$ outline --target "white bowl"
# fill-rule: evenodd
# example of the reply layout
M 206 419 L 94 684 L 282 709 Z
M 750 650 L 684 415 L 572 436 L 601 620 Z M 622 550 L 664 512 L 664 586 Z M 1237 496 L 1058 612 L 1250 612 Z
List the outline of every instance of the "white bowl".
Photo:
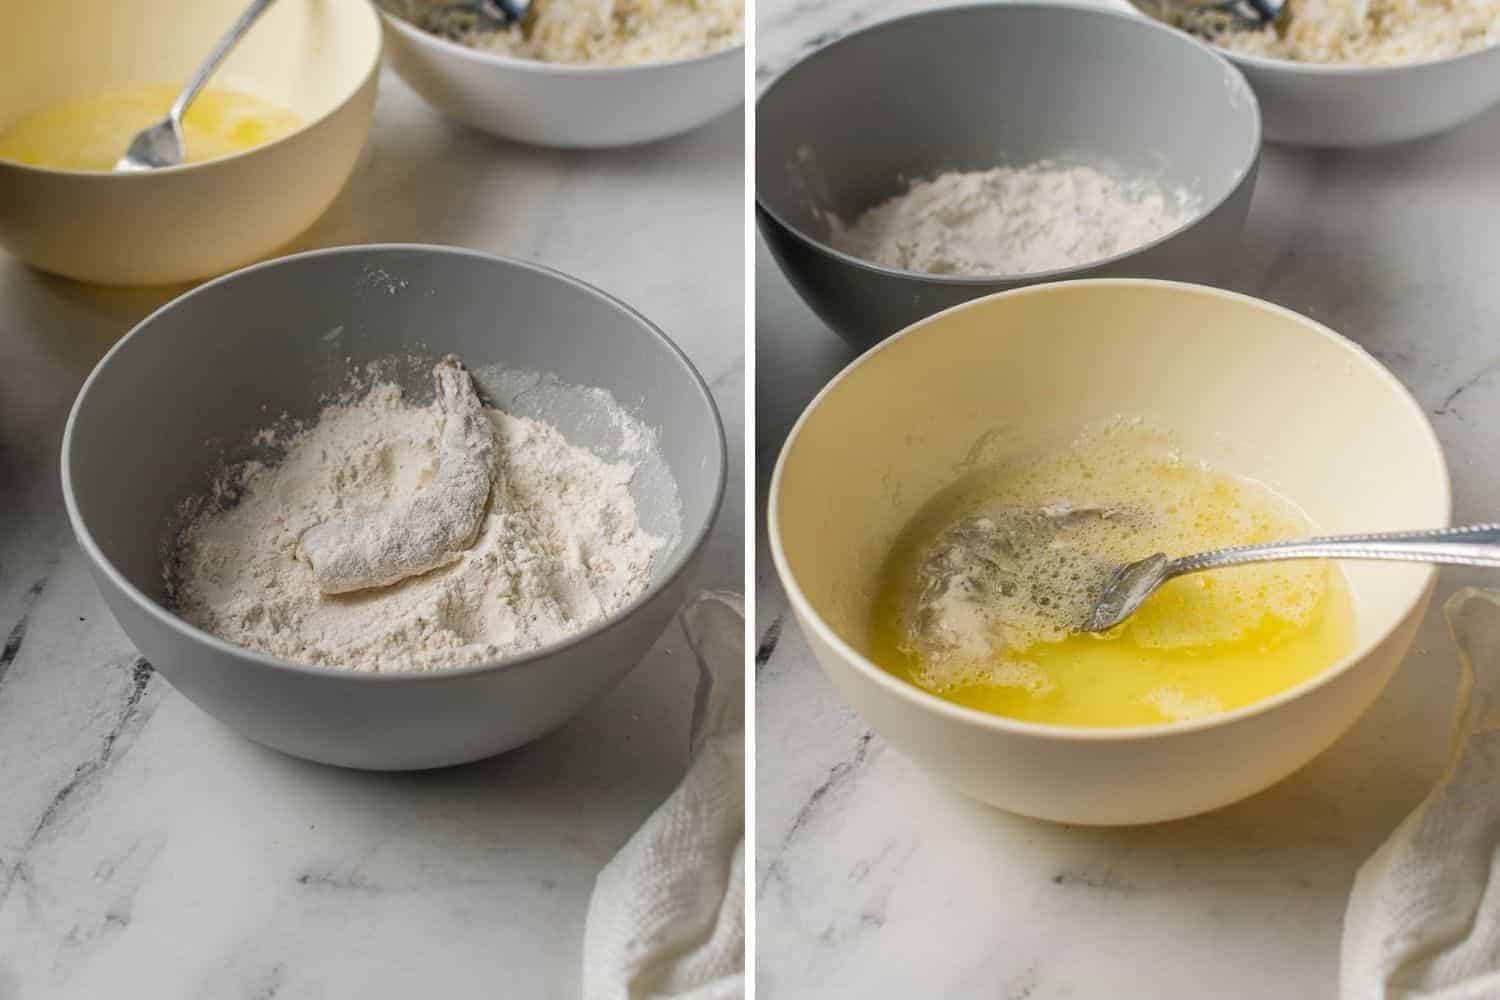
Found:
M 475 128 L 505 138 L 538 145 L 577 148 L 617 147 L 657 140 L 694 129 L 730 111 L 742 102 L 745 83 L 744 46 L 738 46 L 702 57 L 629 66 L 566 65 L 514 58 L 479 51 L 434 35 L 382 9 L 391 64 L 402 79 L 435 108 Z
M 1202 286 L 1135 279 L 1102 279 L 1033 286 L 968 302 L 907 328 L 853 362 L 816 397 L 793 429 L 777 464 L 770 491 L 769 526 L 772 556 L 797 618 L 822 666 L 846 699 L 896 748 L 965 794 L 1018 813 L 1067 823 L 1122 824 L 1160 821 L 1206 811 L 1241 799 L 1289 775 L 1334 742 L 1376 698 L 1407 652 L 1437 576 L 1431 566 L 1350 562 L 1344 568 L 1356 606 L 1356 649 L 1320 675 L 1260 702 L 1190 723 L 1114 728 L 1067 727 L 1019 721 L 951 704 L 882 670 L 867 657 L 870 612 L 879 568 L 896 535 L 924 502 L 953 480 L 978 441 L 1009 440 L 1019 449 L 1112 415 L 1136 415 L 1177 432 L 1184 449 L 1218 468 L 1265 482 L 1299 504 L 1320 528 L 1333 533 L 1443 526 L 1451 514 L 1449 481 L 1440 446 L 1421 408 L 1393 376 L 1361 348 L 1309 319 L 1265 302 Z
M 1500 46 L 1493 46 L 1450 58 L 1388 66 L 1358 66 L 1301 62 L 1250 55 L 1210 45 L 1242 71 L 1260 103 L 1265 139 L 1270 142 L 1323 147 L 1355 147 L 1379 145 L 1419 138 L 1448 130 L 1500 103 Z M 1155 20 L 1125 0 L 1104 0 L 1111 9 L 1127 10 L 1149 20 Z
M 1401 65 L 1374 67 L 1313 64 L 1258 57 L 1217 49 L 1244 72 L 1261 105 L 1267 141 L 1322 147 L 1360 147 L 1399 142 L 1442 132 L 1469 120 L 1500 102 L 1500 45 L 1446 59 Z
M 365 0 L 281 0 L 264 15 L 231 54 L 210 83 L 246 92 L 298 114 L 305 124 L 289 136 L 232 156 L 143 173 L 123 174 L 43 169 L 0 160 L 0 245 L 35 267 L 81 280 L 111 284 L 140 285 L 185 282 L 219 274 L 268 255 L 303 232 L 325 211 L 352 172 L 370 128 L 382 49 L 379 23 Z M 243 8 L 244 0 L 70 0 L 62 21 L 55 0 L 5 0 L 0 5 L 0 126 L 50 103 L 99 93 L 123 83 L 183 83 Z

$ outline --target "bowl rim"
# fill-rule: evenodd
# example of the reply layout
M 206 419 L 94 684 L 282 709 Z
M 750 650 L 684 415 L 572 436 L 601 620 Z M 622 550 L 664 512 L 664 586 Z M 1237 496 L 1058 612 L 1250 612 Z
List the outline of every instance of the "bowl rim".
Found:
M 202 284 L 160 306 L 134 326 L 101 357 L 83 383 L 71 407 L 62 438 L 60 472 L 64 503 L 75 538 L 88 559 L 133 606 L 188 641 L 204 644 L 222 654 L 238 657 L 268 668 L 322 678 L 344 678 L 354 682 L 394 684 L 456 680 L 514 668 L 548 658 L 615 628 L 674 584 L 684 574 L 706 542 L 721 512 L 727 481 L 728 453 L 722 420 L 708 384 L 682 349 L 659 327 L 634 308 L 613 295 L 557 269 L 531 261 L 456 246 L 413 243 L 379 243 L 319 248 L 250 265 Z M 232 643 L 193 625 L 141 591 L 106 558 L 80 513 L 73 488 L 72 444 L 81 405 L 114 356 L 138 336 L 145 336 L 154 321 L 188 299 L 261 270 L 297 266 L 308 259 L 336 255 L 388 254 L 394 252 L 470 258 L 540 274 L 610 305 L 667 348 L 708 409 L 717 443 L 717 477 L 705 518 L 692 536 L 682 538 L 671 561 L 657 579 L 627 604 L 584 630 L 524 653 L 467 666 L 383 672 L 293 662 Z
M 1093 278 L 1034 285 L 1003 291 L 956 305 L 910 325 L 853 359 L 813 397 L 789 432 L 779 454 L 770 483 L 766 517 L 772 561 L 794 615 L 864 679 L 916 707 L 956 723 L 1013 736 L 1024 736 L 1058 742 L 1123 742 L 1167 738 L 1235 724 L 1272 711 L 1334 681 L 1383 645 L 1432 592 L 1438 573 L 1436 566 L 1425 566 L 1424 579 L 1402 612 L 1375 630 L 1370 638 L 1329 666 L 1297 684 L 1229 711 L 1185 721 L 1114 727 L 1088 727 L 1026 721 L 954 704 L 890 674 L 845 642 L 824 620 L 805 596 L 789 566 L 779 526 L 780 494 L 786 461 L 804 426 L 835 387 L 878 353 L 953 314 L 1003 298 L 1051 294 L 1074 287 L 1131 287 L 1160 289 L 1227 300 L 1291 320 L 1306 331 L 1338 345 L 1388 384 L 1396 398 L 1417 418 L 1441 470 L 1440 490 L 1445 526 L 1451 522 L 1453 497 L 1450 474 L 1441 444 L 1425 412 L 1406 386 L 1387 368 L 1359 344 L 1315 320 L 1273 302 L 1211 286 L 1176 281 L 1139 278 Z
M 356 0 L 350 7 L 362 9 L 374 31 L 375 41 L 369 55 L 369 61 L 356 84 L 335 104 L 314 118 L 301 123 L 293 131 L 270 141 L 236 152 L 202 161 L 187 162 L 143 171 L 77 170 L 41 166 L 0 158 L 0 168 L 59 178 L 111 179 L 110 183 L 138 183 L 148 178 L 179 175 L 236 161 L 271 150 L 298 138 L 342 112 L 360 96 L 378 75 L 383 60 L 384 39 L 378 18 L 371 9 L 372 4 Z
M 607 65 L 580 63 L 559 63 L 513 57 L 469 47 L 427 31 L 388 9 L 378 0 L 371 0 L 371 6 L 377 10 L 380 19 L 404 37 L 418 44 L 431 46 L 437 50 L 467 61 L 544 75 L 581 77 L 636 73 L 643 71 L 681 67 L 743 57 L 747 45 L 743 40 L 737 44 L 702 55 L 622 65 Z
M 856 38 L 889 29 L 917 19 L 981 11 L 1006 17 L 1006 11 L 1025 10 L 1063 11 L 1116 19 L 1162 30 L 1218 61 L 1227 81 L 1237 81 L 1241 97 L 1251 110 L 1253 130 L 1250 154 L 1219 198 L 1201 207 L 1182 223 L 1147 243 L 1087 263 L 1039 271 L 978 275 L 935 274 L 885 266 L 847 253 L 793 225 L 765 201 L 757 184 L 755 205 L 758 212 L 763 212 L 804 245 L 855 268 L 883 276 L 957 287 L 990 287 L 1000 283 L 1055 283 L 1122 262 L 1163 245 L 1200 224 L 1229 202 L 1256 172 L 1264 142 L 1264 123 L 1259 101 L 1242 70 L 1215 47 L 1145 15 L 1085 2 L 1047 2 L 1043 0 L 1011 0 L 999 3 L 966 3 L 923 10 L 878 22 L 842 36 L 801 57 L 777 74 L 761 91 L 756 100 L 757 121 L 763 100 L 789 75 L 817 57 Z

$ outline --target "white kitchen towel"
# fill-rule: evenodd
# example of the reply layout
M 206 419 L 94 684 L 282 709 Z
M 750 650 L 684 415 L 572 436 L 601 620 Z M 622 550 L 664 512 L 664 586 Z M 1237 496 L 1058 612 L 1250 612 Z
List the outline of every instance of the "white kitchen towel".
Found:
M 743 600 L 737 595 L 707 591 L 690 601 L 680 618 L 700 669 L 690 733 L 690 768 L 680 784 L 598 875 L 587 918 L 584 941 L 583 990 L 584 1000 L 641 1000 L 661 998 L 684 1000 L 740 1000 L 744 995 L 745 942 L 744 835 L 744 687 L 745 633 Z
M 1341 987 L 1344 1000 L 1477 1000 L 1500 997 L 1500 593 L 1470 588 L 1456 593 L 1443 609 L 1459 649 L 1460 673 L 1448 766 L 1438 784 L 1359 870 L 1346 914 L 1341 958 Z

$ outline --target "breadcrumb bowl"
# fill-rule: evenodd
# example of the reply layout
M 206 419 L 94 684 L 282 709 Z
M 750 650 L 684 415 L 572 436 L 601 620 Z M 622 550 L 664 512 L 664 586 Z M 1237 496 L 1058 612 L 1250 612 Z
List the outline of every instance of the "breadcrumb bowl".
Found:
M 1449 58 L 1394 66 L 1355 66 L 1311 64 L 1218 50 L 1244 73 L 1261 104 L 1267 142 L 1320 147 L 1356 147 L 1381 145 L 1421 138 L 1452 129 L 1500 103 L 1500 45 Z
M 743 44 L 701 57 L 623 66 L 570 65 L 523 59 L 476 50 L 425 31 L 382 8 L 389 59 L 397 74 L 435 109 L 471 127 L 508 139 L 535 145 L 566 148 L 607 148 L 651 142 L 693 130 L 731 111 L 743 102 L 745 51 Z
M 0 160 L 0 245 L 36 268 L 79 280 L 113 285 L 149 285 L 185 282 L 219 274 L 269 255 L 307 229 L 328 207 L 351 173 L 370 129 L 382 47 L 379 22 L 366 0 L 282 0 L 271 7 L 230 55 L 209 84 L 249 93 L 297 115 L 304 124 L 286 137 L 229 157 L 141 173 L 88 172 L 46 169 Z M 124 84 L 183 84 L 244 7 L 242 0 L 204 0 L 188 4 L 158 0 L 81 0 L 68 4 L 63 17 L 52 0 L 9 0 L 0 6 L 0 126 L 53 103 L 94 95 Z
M 726 462 L 722 428 L 711 395 L 693 366 L 662 332 L 624 304 L 574 279 L 536 265 L 453 248 L 390 245 L 336 248 L 277 259 L 215 280 L 171 302 L 138 325 L 103 358 L 83 386 L 70 414 L 62 445 L 62 486 L 70 523 L 105 601 L 140 652 L 187 698 L 246 737 L 293 755 L 330 764 L 369 769 L 421 769 L 461 763 L 506 751 L 558 728 L 627 673 L 657 640 L 682 602 L 723 496 Z M 601 622 L 551 646 L 493 662 L 448 670 L 385 673 L 296 664 L 230 644 L 187 623 L 167 606 L 162 543 L 180 501 L 204 490 L 224 448 L 245 440 L 277 414 L 315 419 L 326 395 L 340 389 L 352 369 L 390 357 L 437 359 L 452 352 L 476 371 L 493 365 L 549 374 L 570 385 L 603 388 L 660 436 L 656 446 L 678 492 L 677 538 L 656 555 L 647 590 Z M 660 491 L 632 481 L 631 492 L 644 524 L 673 502 Z M 412 375 L 431 391 L 430 361 Z M 520 395 L 495 404 L 526 414 Z M 571 436 L 562 414 L 548 418 Z M 590 414 L 575 417 L 582 434 Z
M 1421 138 L 1452 129 L 1500 103 L 1500 44 L 1449 57 L 1392 65 L 1362 65 L 1295 61 L 1209 45 L 1241 70 L 1260 102 L 1267 142 L 1332 148 L 1375 146 Z M 1140 0 L 1141 8 L 1127 0 L 1107 0 L 1109 6 L 1151 21 L 1152 0 Z
M 1444 526 L 1450 518 L 1450 482 L 1439 443 L 1422 409 L 1393 375 L 1357 345 L 1307 318 L 1266 302 L 1208 287 L 1137 279 L 1099 279 L 1049 284 L 997 294 L 953 308 L 899 333 L 846 367 L 808 406 L 784 445 L 769 491 L 769 537 L 775 568 L 816 658 L 839 691 L 881 736 L 937 778 L 967 795 L 1014 812 L 1064 823 L 1117 825 L 1165 821 L 1225 806 L 1279 781 L 1329 747 L 1379 695 L 1410 647 L 1437 575 L 1425 564 L 1344 564 L 1355 610 L 1355 650 L 1321 673 L 1260 702 L 1196 720 L 1151 726 L 1089 728 L 1024 722 L 952 704 L 888 673 L 871 660 L 870 618 L 881 565 L 898 533 L 922 504 L 957 478 L 978 443 L 1025 449 L 1114 416 L 1139 417 L 1176 435 L 1184 451 L 1224 472 L 1259 480 L 1300 506 L 1321 530 L 1338 533 Z

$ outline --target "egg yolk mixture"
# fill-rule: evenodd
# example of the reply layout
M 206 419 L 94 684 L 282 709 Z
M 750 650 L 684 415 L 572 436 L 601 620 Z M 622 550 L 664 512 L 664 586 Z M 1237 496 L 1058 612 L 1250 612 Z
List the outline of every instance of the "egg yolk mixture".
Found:
M 1043 723 L 1084 726 L 1159 724 L 1197 718 L 1255 702 L 1316 675 L 1354 648 L 1354 613 L 1347 583 L 1336 565 L 1322 560 L 1267 563 L 1187 575 L 1170 581 L 1123 624 L 1102 635 L 1077 631 L 1113 566 L 1161 552 L 1170 556 L 1312 534 L 1312 525 L 1299 510 L 1264 486 L 1224 474 L 1177 453 L 1169 436 L 1123 418 L 1087 430 L 1069 446 L 1028 461 L 971 473 L 927 503 L 901 533 L 881 572 L 870 633 L 872 659 L 891 673 L 951 702 L 1000 715 Z
M 37 110 L 0 130 L 0 159 L 38 167 L 82 171 L 109 171 L 125 152 L 136 133 L 164 117 L 179 92 L 178 86 L 155 85 L 124 89 L 56 104 Z M 297 116 L 263 100 L 237 91 L 211 88 L 200 93 L 183 119 L 186 162 L 199 162 L 238 153 L 289 135 L 302 124 Z

